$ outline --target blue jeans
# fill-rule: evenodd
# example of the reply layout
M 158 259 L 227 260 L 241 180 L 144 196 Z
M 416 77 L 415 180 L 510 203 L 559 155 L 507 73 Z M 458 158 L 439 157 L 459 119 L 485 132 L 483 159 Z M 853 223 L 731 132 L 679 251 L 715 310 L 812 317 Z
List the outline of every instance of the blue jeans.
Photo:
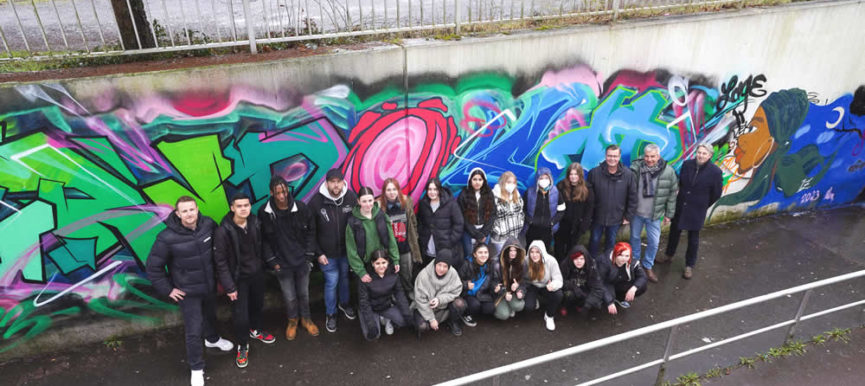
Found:
M 328 257 L 328 265 L 319 265 L 324 277 L 324 298 L 327 315 L 335 315 L 337 312 L 337 300 L 339 300 L 339 304 L 346 305 L 350 304 L 349 283 L 349 266 L 347 257 L 344 256 L 340 257 Z
M 635 215 L 630 224 L 630 242 L 632 249 L 632 258 L 636 261 L 641 261 L 641 263 L 645 269 L 652 269 L 658 248 L 661 229 L 661 219 L 657 220 L 652 220 L 648 218 Z M 647 234 L 647 248 L 645 252 L 645 258 L 640 260 L 641 254 L 641 234 L 644 226 Z
M 606 257 L 600 255 L 598 250 L 601 238 L 604 233 L 606 233 L 604 253 L 606 253 L 612 250 L 616 241 L 616 234 L 621 225 L 619 224 L 606 226 L 601 224 L 592 224 L 589 247 L 589 252 L 592 256 L 592 257 L 596 262 Z

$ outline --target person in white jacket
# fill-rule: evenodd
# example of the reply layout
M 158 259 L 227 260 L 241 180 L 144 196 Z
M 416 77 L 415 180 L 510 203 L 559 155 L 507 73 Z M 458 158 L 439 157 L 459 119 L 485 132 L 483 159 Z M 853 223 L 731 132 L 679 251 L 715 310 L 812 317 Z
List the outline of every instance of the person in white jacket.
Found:
M 542 240 L 534 240 L 530 245 L 528 253 L 530 257 L 526 260 L 525 279 L 527 283 L 526 289 L 525 302 L 527 309 L 537 309 L 542 305 L 545 312 L 544 317 L 546 327 L 550 332 L 555 330 L 554 316 L 563 301 L 563 281 L 559 266 L 556 258 L 548 253 Z

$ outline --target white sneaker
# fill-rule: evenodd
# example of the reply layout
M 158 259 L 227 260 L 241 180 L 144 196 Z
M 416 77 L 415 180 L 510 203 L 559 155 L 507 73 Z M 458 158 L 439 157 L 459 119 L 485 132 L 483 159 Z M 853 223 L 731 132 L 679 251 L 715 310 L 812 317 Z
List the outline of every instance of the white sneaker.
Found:
M 554 331 L 555 330 L 555 326 L 554 317 L 549 317 L 545 312 L 544 315 L 544 320 L 546 325 L 546 329 L 550 331 Z
M 204 379 L 203 370 L 192 370 L 191 373 L 191 377 L 190 382 L 191 386 L 203 386 L 204 384 Z
M 394 327 L 392 323 L 389 319 L 385 319 L 385 321 L 384 330 L 387 335 L 392 335 L 394 332 Z
M 214 343 L 211 343 L 205 339 L 205 346 L 209 348 L 218 348 L 224 352 L 232 351 L 235 347 L 233 343 L 230 341 L 220 337 L 218 341 Z

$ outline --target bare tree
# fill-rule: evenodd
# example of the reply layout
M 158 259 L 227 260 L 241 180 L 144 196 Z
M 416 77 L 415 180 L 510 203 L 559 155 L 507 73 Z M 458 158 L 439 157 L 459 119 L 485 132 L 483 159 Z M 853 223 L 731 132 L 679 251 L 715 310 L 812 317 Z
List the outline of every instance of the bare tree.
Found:
M 111 0 L 111 3 L 124 47 L 128 49 L 150 48 L 155 46 L 151 27 L 148 21 L 143 0 L 128 0 L 128 5 L 126 0 Z M 132 11 L 132 16 L 130 16 L 130 7 Z

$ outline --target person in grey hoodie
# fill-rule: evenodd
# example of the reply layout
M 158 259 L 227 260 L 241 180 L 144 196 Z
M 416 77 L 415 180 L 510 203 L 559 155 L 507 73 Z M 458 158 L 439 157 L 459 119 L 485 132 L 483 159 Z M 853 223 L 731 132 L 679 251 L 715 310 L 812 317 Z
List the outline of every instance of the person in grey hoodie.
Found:
M 530 245 L 528 251 L 528 258 L 525 263 L 525 278 L 527 285 L 525 300 L 530 309 L 538 309 L 542 304 L 544 308 L 544 319 L 547 330 L 555 331 L 554 317 L 560 306 L 563 298 L 562 286 L 563 282 L 558 262 L 555 258 L 547 252 L 544 242 L 540 240 L 535 240 Z
M 463 333 L 460 325 L 461 319 L 466 309 L 466 303 L 460 296 L 463 288 L 463 284 L 456 270 L 450 266 L 451 254 L 450 249 L 441 249 L 433 262 L 427 265 L 418 275 L 415 282 L 414 299 L 410 308 L 414 310 L 415 322 L 419 334 L 431 330 L 438 330 L 441 323 L 447 320 L 452 333 L 458 337 Z

